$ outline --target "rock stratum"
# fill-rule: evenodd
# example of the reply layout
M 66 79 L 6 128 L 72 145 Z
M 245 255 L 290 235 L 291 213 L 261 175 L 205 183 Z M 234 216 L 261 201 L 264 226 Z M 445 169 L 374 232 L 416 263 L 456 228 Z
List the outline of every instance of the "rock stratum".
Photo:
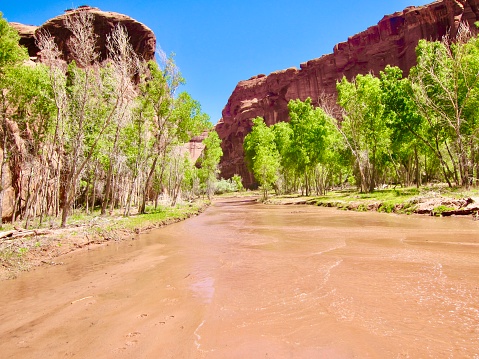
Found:
M 106 41 L 108 36 L 112 31 L 116 25 L 121 24 L 126 28 L 135 52 L 139 55 L 146 61 L 153 60 L 155 55 L 156 43 L 156 38 L 152 30 L 145 25 L 125 15 L 113 12 L 106 12 L 94 7 L 86 6 L 80 6 L 79 8 L 66 10 L 65 13 L 49 20 L 40 26 L 25 25 L 17 23 L 10 23 L 18 32 L 20 36 L 20 44 L 27 47 L 30 57 L 36 58 L 39 50 L 35 42 L 35 35 L 42 31 L 48 31 L 54 38 L 60 50 L 62 51 L 64 60 L 71 61 L 74 59 L 67 46 L 70 35 L 70 31 L 65 27 L 64 22 L 67 16 L 71 16 L 80 11 L 86 11 L 94 15 L 94 31 L 97 36 L 97 47 L 99 51 L 101 59 L 106 59 L 107 55 Z
M 418 7 L 412 6 L 394 14 L 385 16 L 379 23 L 335 46 L 332 53 L 301 64 L 300 69 L 291 68 L 266 75 L 258 75 L 238 83 L 222 112 L 222 117 L 216 126 L 216 131 L 222 140 L 223 156 L 221 162 L 221 177 L 229 178 L 236 174 L 242 175 L 245 186 L 250 186 L 255 182 L 253 177 L 244 164 L 243 143 L 244 137 L 251 131 L 252 119 L 258 116 L 263 117 L 268 125 L 283 121 L 288 121 L 287 103 L 292 99 L 302 99 L 311 98 L 314 105 L 318 105 L 321 99 L 330 96 L 336 97 L 336 82 L 345 76 L 350 80 L 357 75 L 371 72 L 377 74 L 388 65 L 400 67 L 406 74 L 416 63 L 415 49 L 420 39 L 438 40 L 450 30 L 454 32 L 461 20 L 472 24 L 479 19 L 479 0 L 445 0 Z

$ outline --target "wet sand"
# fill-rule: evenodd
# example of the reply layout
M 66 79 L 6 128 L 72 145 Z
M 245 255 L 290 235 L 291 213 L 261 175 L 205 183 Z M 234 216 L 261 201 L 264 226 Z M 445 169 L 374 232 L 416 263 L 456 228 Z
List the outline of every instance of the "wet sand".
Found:
M 479 358 L 479 223 L 465 218 L 438 218 L 350 212 L 307 206 L 265 206 L 246 199 L 225 199 L 218 201 L 202 215 L 153 232 L 134 242 L 116 244 L 64 257 L 62 266 L 40 268 L 11 281 L 0 282 L 0 358 L 376 358 Z

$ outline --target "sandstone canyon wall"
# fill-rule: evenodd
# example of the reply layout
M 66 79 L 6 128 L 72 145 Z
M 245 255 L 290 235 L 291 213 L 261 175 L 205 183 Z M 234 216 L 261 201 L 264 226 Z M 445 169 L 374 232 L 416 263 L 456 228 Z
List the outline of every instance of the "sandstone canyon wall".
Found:
M 287 102 L 292 99 L 306 100 L 309 96 L 317 106 L 320 98 L 326 94 L 336 97 L 336 82 L 345 76 L 350 80 L 357 75 L 371 72 L 377 74 L 388 65 L 398 66 L 407 74 L 410 68 L 416 64 L 415 48 L 420 39 L 436 40 L 446 34 L 452 26 L 453 30 L 461 20 L 473 24 L 479 17 L 479 0 L 446 0 L 419 7 L 411 6 L 400 12 L 385 16 L 379 23 L 335 46 L 332 53 L 301 64 L 299 69 L 291 68 L 268 75 L 259 75 L 238 83 L 222 112 L 222 118 L 215 127 L 222 141 L 223 155 L 221 162 L 221 177 L 228 178 L 240 173 L 246 186 L 253 185 L 254 179 L 245 166 L 243 155 L 243 139 L 251 131 L 252 119 L 258 116 L 263 117 L 268 125 L 288 120 Z
M 65 27 L 64 22 L 65 18 L 74 14 L 80 11 L 86 11 L 94 15 L 94 31 L 97 36 L 97 46 L 102 60 L 106 58 L 107 54 L 106 41 L 107 37 L 118 23 L 126 28 L 135 52 L 139 55 L 146 61 L 153 60 L 154 58 L 156 46 L 156 38 L 152 30 L 145 25 L 125 15 L 113 12 L 106 12 L 94 7 L 86 6 L 80 6 L 79 8 L 66 10 L 65 13 L 49 20 L 41 26 L 25 25 L 17 23 L 9 23 L 19 32 L 21 45 L 25 46 L 28 50 L 30 57 L 36 58 L 39 50 L 35 43 L 35 35 L 40 31 L 48 31 L 54 38 L 59 48 L 63 53 L 63 58 L 67 61 L 75 60 L 67 47 L 68 40 L 70 36 L 70 31 Z

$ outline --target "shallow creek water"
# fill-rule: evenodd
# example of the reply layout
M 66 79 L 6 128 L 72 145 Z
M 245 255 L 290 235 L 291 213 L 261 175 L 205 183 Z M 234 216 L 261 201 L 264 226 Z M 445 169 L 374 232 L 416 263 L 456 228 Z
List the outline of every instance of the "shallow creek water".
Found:
M 248 199 L 224 199 L 218 201 L 202 215 L 142 236 L 137 241 L 117 243 L 64 257 L 62 266 L 40 268 L 11 281 L 0 282 L 0 358 L 377 358 L 479 358 L 479 223 L 467 218 L 445 218 L 349 212 L 306 206 L 265 206 Z

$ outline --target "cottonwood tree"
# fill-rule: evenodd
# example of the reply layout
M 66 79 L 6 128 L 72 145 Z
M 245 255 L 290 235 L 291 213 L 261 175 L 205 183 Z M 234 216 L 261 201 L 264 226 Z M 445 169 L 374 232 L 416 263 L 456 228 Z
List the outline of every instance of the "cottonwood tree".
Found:
M 139 213 L 145 213 L 146 204 L 154 177 L 158 176 L 156 183 L 163 183 L 168 153 L 175 147 L 188 142 L 191 138 L 200 134 L 208 127 L 209 119 L 207 115 L 201 112 L 200 104 L 184 91 L 175 97 L 178 86 L 184 82 L 172 60 L 170 57 L 162 70 L 156 62 L 149 62 L 148 66 L 150 74 L 145 82 L 141 86 L 139 113 L 148 120 L 150 130 L 153 134 L 153 138 L 149 161 L 149 169 L 143 188 L 142 198 L 139 208 Z
M 347 176 L 348 171 L 348 167 L 351 162 L 349 151 L 345 145 L 342 137 L 335 127 L 335 119 L 320 108 L 316 111 L 322 112 L 320 115 L 324 122 L 324 135 L 322 139 L 322 150 L 320 161 L 315 166 L 313 175 L 316 194 L 321 195 L 325 195 L 327 190 L 328 184 L 332 185 L 337 184 L 342 185 L 343 181 L 343 177 Z
M 439 135 L 440 127 L 430 119 L 424 118 L 418 108 L 412 93 L 411 82 L 409 78 L 403 78 L 402 70 L 396 67 L 387 66 L 380 76 L 381 86 L 383 93 L 383 100 L 385 108 L 384 115 L 387 125 L 390 130 L 391 145 L 389 153 L 398 181 L 407 186 L 415 181 L 417 187 L 422 183 L 421 172 L 424 172 L 426 181 L 433 175 L 429 173 L 427 164 L 437 162 L 445 180 L 450 185 L 450 171 L 441 147 Z M 419 158 L 423 157 L 422 164 Z
M 216 180 L 219 173 L 219 163 L 223 153 L 221 146 L 221 140 L 218 135 L 217 132 L 212 130 L 208 132 L 207 137 L 202 141 L 205 147 L 201 156 L 198 161 L 200 166 L 199 177 L 202 184 L 209 199 L 210 199 L 214 193 Z
M 291 154 L 292 130 L 290 124 L 286 122 L 278 122 L 271 127 L 274 137 L 274 143 L 279 155 L 280 165 L 280 169 L 277 181 L 277 188 L 278 192 L 289 193 L 297 190 L 299 186 L 299 180 L 295 168 L 295 164 L 292 157 L 287 155 Z
M 106 141 L 102 141 L 103 148 L 107 151 L 105 161 L 107 167 L 106 174 L 106 180 L 104 195 L 101 208 L 101 214 L 105 216 L 107 207 L 112 198 L 112 179 L 115 167 L 120 157 L 120 137 L 123 129 L 131 120 L 133 105 L 137 94 L 133 81 L 134 77 L 139 75 L 141 70 L 140 60 L 137 55 L 132 46 L 126 28 L 118 24 L 111 34 L 107 36 L 108 64 L 106 71 L 112 72 L 108 74 L 112 81 L 112 91 L 116 102 L 110 131 L 107 132 Z
M 1 108 L 0 145 L 2 153 L 2 160 L 0 166 L 0 213 L 2 212 L 3 206 L 3 200 L 6 183 L 6 173 L 10 154 L 9 141 L 8 137 L 12 135 L 9 130 L 8 120 L 9 112 L 9 102 L 6 98 L 9 92 L 6 78 L 9 72 L 21 64 L 25 60 L 29 58 L 25 49 L 20 47 L 18 43 L 19 36 L 16 30 L 11 27 L 3 17 L 2 13 L 0 13 L 0 82 Z M 2 218 L 0 218 L 0 228 L 2 224 Z
M 145 213 L 146 207 L 146 203 L 151 186 L 160 157 L 165 157 L 166 153 L 171 142 L 170 132 L 170 128 L 174 127 L 174 121 L 171 117 L 173 107 L 174 93 L 176 89 L 171 89 L 168 84 L 167 77 L 173 75 L 163 72 L 156 62 L 148 62 L 149 75 L 148 80 L 141 83 L 140 88 L 140 94 L 137 115 L 148 120 L 148 127 L 153 135 L 153 140 L 151 144 L 150 155 L 148 160 L 149 164 L 149 169 L 142 191 L 142 197 L 138 212 L 141 214 Z M 179 78 L 175 83 L 176 88 L 183 81 Z
M 430 129 L 436 135 L 436 151 L 440 151 L 443 146 L 453 166 L 456 182 L 465 187 L 469 186 L 473 161 L 472 155 L 477 144 L 477 124 L 479 112 L 479 41 L 477 37 L 473 37 L 468 27 L 461 25 L 458 30 L 456 38 L 452 39 L 448 36 L 437 42 L 420 41 L 417 48 L 417 64 L 411 71 L 410 77 L 412 84 L 414 99 L 421 114 L 426 120 Z
M 18 211 L 23 212 L 28 227 L 28 217 L 33 214 L 33 218 L 39 213 L 41 223 L 44 215 L 49 209 L 47 198 L 52 197 L 53 189 L 49 183 L 51 172 L 49 162 L 51 152 L 49 146 L 52 136 L 54 112 L 53 98 L 48 79 L 48 71 L 45 66 L 40 65 L 36 66 L 19 66 L 8 72 L 6 84 L 8 89 L 5 97 L 7 101 L 11 119 L 17 129 L 15 139 L 11 139 L 10 143 L 16 150 L 11 152 L 12 160 L 10 166 L 12 174 L 12 185 L 15 190 L 15 197 L 12 205 L 14 210 L 13 217 L 15 217 Z M 22 196 L 26 193 L 26 197 Z
M 362 192 L 370 192 L 374 190 L 380 172 L 387 162 L 387 150 L 389 146 L 389 131 L 383 118 L 384 108 L 381 98 L 382 94 L 379 79 L 370 74 L 366 75 L 359 75 L 351 82 L 344 77 L 337 85 L 338 95 L 338 102 L 344 111 L 342 122 L 335 125 L 342 135 L 347 145 L 350 149 L 355 159 L 357 169 L 359 173 L 359 184 Z
M 184 187 L 185 179 L 187 176 L 188 170 L 193 167 L 190 157 L 189 153 L 185 151 L 183 147 L 177 146 L 170 153 L 168 161 L 166 164 L 168 169 L 168 175 L 166 180 L 164 184 L 168 191 L 168 195 L 171 200 L 171 206 L 175 206 L 177 203 Z
M 280 155 L 275 143 L 275 137 L 272 129 L 265 124 L 263 118 L 258 117 L 252 120 L 253 124 L 252 131 L 245 137 L 244 146 L 245 156 L 249 167 L 263 190 L 263 198 L 265 201 L 268 197 L 268 191 L 274 187 L 278 178 L 280 167 Z
M 288 103 L 289 115 L 290 119 L 291 137 L 287 155 L 289 159 L 288 163 L 292 166 L 297 175 L 302 176 L 306 195 L 310 195 L 311 187 L 310 181 L 314 174 L 314 170 L 321 161 L 325 149 L 326 127 L 326 117 L 321 109 L 313 107 L 311 99 L 307 98 L 304 102 L 299 100 L 292 100 Z
M 148 160 L 151 154 L 150 150 L 153 146 L 154 139 L 153 134 L 150 130 L 150 124 L 141 107 L 134 107 L 131 121 L 122 129 L 120 147 L 122 152 L 126 157 L 126 164 L 129 169 L 130 176 L 127 191 L 127 197 L 124 212 L 124 216 L 129 216 L 131 209 L 133 199 L 137 190 L 141 188 L 143 178 L 143 174 L 147 169 Z M 142 101 L 137 97 L 135 101 L 140 104 Z
M 188 93 L 182 91 L 175 100 L 174 104 L 173 117 L 177 122 L 172 135 L 172 148 L 170 162 L 173 162 L 174 166 L 170 167 L 173 171 L 169 176 L 176 178 L 176 181 L 170 181 L 167 187 L 172 199 L 172 205 L 175 205 L 179 197 L 182 183 L 185 178 L 185 171 L 194 164 L 190 160 L 189 155 L 184 150 L 184 146 L 188 141 L 204 132 L 210 125 L 208 116 L 201 111 L 201 107 L 198 101 L 192 99 Z M 180 147 L 181 151 L 177 152 Z
M 400 182 L 408 186 L 415 180 L 417 186 L 421 184 L 419 156 L 423 147 L 421 142 L 424 138 L 421 127 L 423 122 L 421 117 L 417 112 L 410 95 L 410 84 L 407 78 L 403 78 L 402 70 L 397 67 L 387 66 L 385 70 L 380 73 L 380 84 L 383 95 L 382 100 L 384 104 L 384 117 L 387 125 L 390 130 L 391 145 L 388 152 L 393 168 L 397 178 L 395 182 Z
M 42 58 L 50 69 L 50 78 L 57 109 L 57 117 L 55 133 L 55 141 L 58 145 L 62 157 L 60 166 L 62 190 L 61 195 L 62 215 L 61 226 L 64 227 L 76 195 L 80 178 L 85 169 L 98 150 L 100 142 L 111 128 L 114 120 L 120 120 L 124 109 L 122 105 L 129 87 L 124 84 L 129 72 L 119 70 L 123 65 L 119 63 L 118 56 L 128 56 L 132 54 L 124 49 L 118 48 L 119 42 L 110 41 L 111 46 L 116 46 L 117 52 L 112 55 L 113 70 L 106 68 L 99 61 L 99 55 L 96 49 L 96 36 L 93 30 L 93 15 L 83 10 L 66 18 L 65 25 L 70 31 L 69 47 L 76 61 L 69 64 L 66 70 L 59 51 L 52 37 L 47 33 L 41 33 L 37 39 Z M 124 36 L 118 29 L 119 37 Z
M 48 198 L 47 212 L 49 212 L 56 217 L 60 211 L 60 199 L 61 173 L 64 161 L 63 156 L 64 133 L 67 126 L 67 79 L 66 74 L 67 66 L 53 38 L 48 32 L 43 31 L 36 34 L 36 41 L 41 53 L 42 62 L 48 67 L 48 80 L 52 95 L 52 101 L 54 105 L 54 109 L 53 132 L 47 145 L 49 147 L 46 152 L 47 160 L 49 164 L 45 178 L 45 182 L 53 182 L 50 199 Z

